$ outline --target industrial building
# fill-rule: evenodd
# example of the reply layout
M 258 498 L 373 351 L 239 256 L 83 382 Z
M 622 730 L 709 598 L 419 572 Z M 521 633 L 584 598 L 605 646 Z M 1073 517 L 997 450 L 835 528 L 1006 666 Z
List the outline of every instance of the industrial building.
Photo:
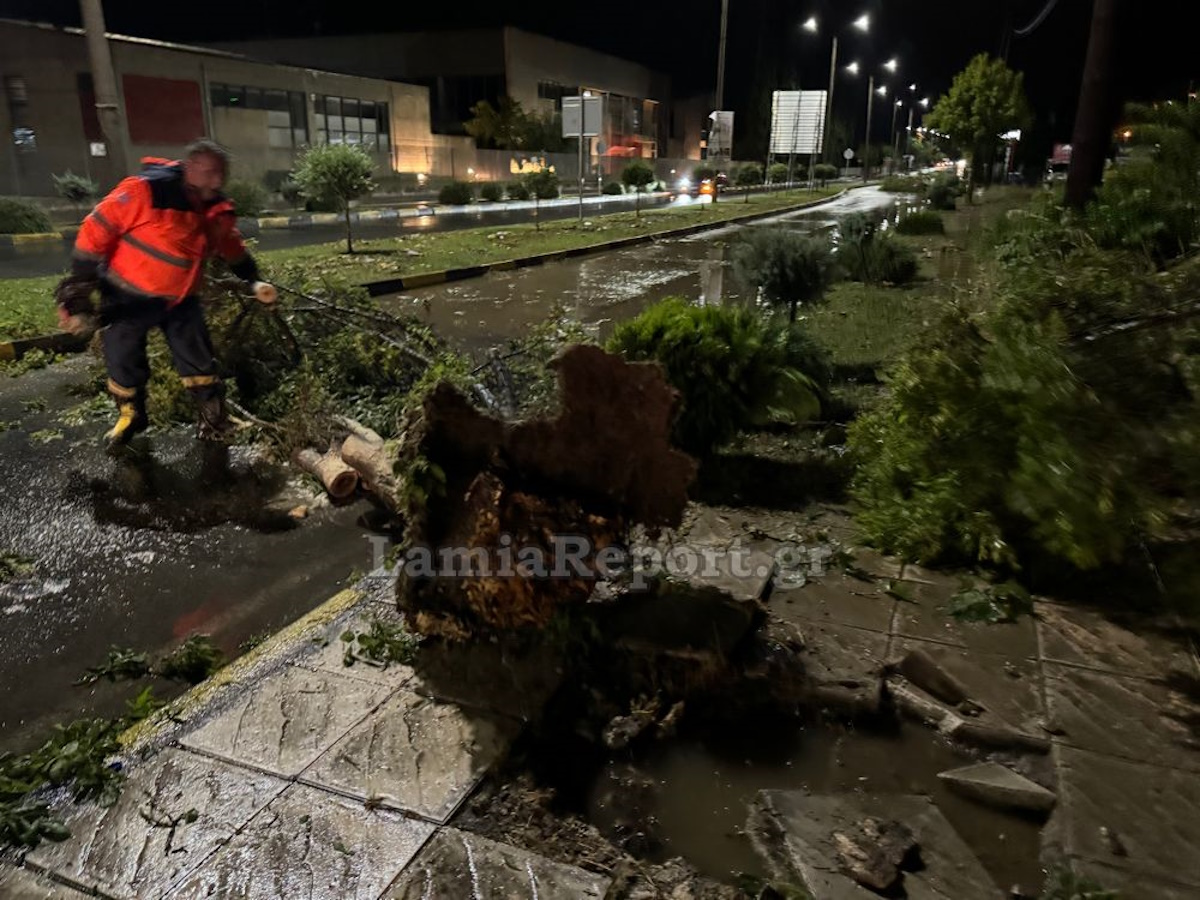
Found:
M 251 60 L 235 53 L 118 35 L 108 36 L 126 129 L 125 157 L 134 161 L 143 156 L 176 157 L 188 142 L 206 134 L 230 148 L 235 157 L 235 177 L 272 181 L 288 173 L 301 146 L 328 141 L 356 142 L 374 156 L 380 173 L 423 170 L 428 150 L 440 140 L 431 133 L 427 87 Z M 85 37 L 82 30 L 0 19 L 0 128 L 12 138 L 0 164 L 0 195 L 52 196 L 52 175 L 71 170 L 109 186 L 119 179 L 98 122 Z

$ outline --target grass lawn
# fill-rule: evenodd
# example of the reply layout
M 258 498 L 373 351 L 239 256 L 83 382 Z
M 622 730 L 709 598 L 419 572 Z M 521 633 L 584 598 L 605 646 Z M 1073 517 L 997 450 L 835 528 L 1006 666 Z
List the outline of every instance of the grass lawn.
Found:
M 993 187 L 977 202 L 968 206 L 960 197 L 958 210 L 943 213 L 945 235 L 897 236 L 898 240 L 914 248 L 921 262 L 918 280 L 906 287 L 881 287 L 852 282 L 838 282 L 827 292 L 827 303 L 808 312 L 806 320 L 814 337 L 826 346 L 837 366 L 885 366 L 910 346 L 926 327 L 933 325 L 947 301 L 979 275 L 976 252 L 982 247 L 988 226 L 1011 210 L 1026 207 L 1034 195 L 1030 190 L 1010 187 Z
M 327 275 L 362 282 L 502 261 L 542 253 L 564 250 L 640 234 L 663 234 L 698 223 L 713 223 L 752 213 L 783 209 L 837 193 L 840 188 L 829 187 L 811 193 L 803 190 L 756 193 L 747 198 L 727 198 L 719 204 L 643 211 L 639 217 L 631 211 L 590 216 L 582 228 L 576 219 L 548 221 L 539 229 L 532 225 L 488 227 L 356 242 L 354 255 L 345 254 L 343 241 L 256 254 L 268 277 L 279 276 L 288 265 L 301 265 L 306 275 Z M 61 276 L 0 280 L 0 340 L 54 332 L 57 323 L 51 291 Z

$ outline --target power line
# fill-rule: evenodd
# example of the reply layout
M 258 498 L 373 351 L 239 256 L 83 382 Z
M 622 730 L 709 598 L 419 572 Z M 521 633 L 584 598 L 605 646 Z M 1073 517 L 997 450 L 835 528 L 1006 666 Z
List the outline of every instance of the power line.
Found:
M 1026 26 L 1023 28 L 1013 30 L 1013 34 L 1018 37 L 1026 37 L 1033 33 L 1045 20 L 1055 8 L 1059 0 L 1048 0 L 1047 4 L 1035 18 Z

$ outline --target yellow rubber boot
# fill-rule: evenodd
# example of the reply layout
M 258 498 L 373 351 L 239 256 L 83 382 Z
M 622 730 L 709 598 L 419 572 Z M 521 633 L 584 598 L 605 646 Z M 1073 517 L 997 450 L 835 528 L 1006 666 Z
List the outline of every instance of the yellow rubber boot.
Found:
M 145 408 L 144 394 L 140 389 L 123 387 L 110 379 L 108 383 L 108 389 L 116 404 L 118 411 L 118 420 L 105 436 L 106 442 L 111 446 L 118 446 L 126 444 L 137 434 L 147 430 L 149 423 Z

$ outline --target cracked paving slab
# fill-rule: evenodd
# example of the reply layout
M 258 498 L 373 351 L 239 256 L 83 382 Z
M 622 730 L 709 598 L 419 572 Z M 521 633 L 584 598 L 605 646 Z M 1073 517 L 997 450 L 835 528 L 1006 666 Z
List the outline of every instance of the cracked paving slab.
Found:
M 1068 667 L 1046 665 L 1045 686 L 1050 721 L 1061 734 L 1057 740 L 1070 746 L 1134 760 L 1147 760 L 1200 773 L 1200 709 L 1184 694 L 1156 682 Z
M 245 690 L 213 718 L 180 739 L 183 746 L 286 777 L 294 777 L 300 773 L 389 695 L 390 689 L 350 677 L 289 666 L 285 666 Z
M 60 844 L 44 844 L 27 856 L 29 866 L 114 898 L 157 898 L 187 875 L 286 788 L 286 783 L 272 776 L 241 769 L 182 750 L 169 749 L 134 769 L 113 807 L 68 803 L 60 811 L 73 837 Z M 194 821 L 187 823 L 188 812 L 195 810 Z
M 253 819 L 244 830 L 199 870 L 167 896 L 166 900 L 193 900 L 206 897 L 233 900 L 377 900 L 433 833 L 435 826 L 388 810 L 368 809 L 362 803 L 302 785 L 293 785 Z
M 73 888 L 60 884 L 27 869 L 10 866 L 0 866 L 0 896 L 6 900 L 83 900 L 92 895 L 83 893 Z
M 402 689 L 371 717 L 355 728 L 300 776 L 302 781 L 415 814 L 443 824 L 496 761 L 502 757 L 520 727 L 513 721 L 424 697 L 409 689 Z
M 867 629 L 887 634 L 890 629 L 895 601 L 875 585 L 835 573 L 830 573 L 822 578 L 811 580 L 801 588 L 773 591 L 767 607 L 775 615 L 787 621 L 793 621 L 797 618 Z
M 966 648 L 973 651 L 1006 656 L 1012 658 L 1036 659 L 1038 650 L 1036 629 L 1032 617 L 1024 615 L 1015 622 L 994 624 L 958 622 L 947 613 L 947 608 L 959 589 L 956 583 L 939 582 L 935 584 L 912 583 L 904 585 L 904 593 L 910 599 L 897 602 L 894 632 L 900 637 L 921 639 Z
M 1065 851 L 1071 856 L 1177 883 L 1193 885 L 1192 897 L 1200 896 L 1200 821 L 1195 814 L 1200 805 L 1200 774 L 1122 760 L 1065 747 L 1060 748 L 1059 799 L 1054 818 L 1056 828 L 1061 831 Z M 1139 891 L 1132 896 L 1149 896 Z
M 451 828 L 443 828 L 431 839 L 384 895 L 383 900 L 461 900 L 465 898 L 537 898 L 541 900 L 602 900 L 611 880 L 576 867 L 555 862 L 519 849 Z
M 356 658 L 349 667 L 345 663 L 347 649 L 350 645 L 341 638 L 348 633 L 360 634 L 369 632 L 374 621 L 397 628 L 403 628 L 403 617 L 396 608 L 372 602 L 360 603 L 330 623 L 313 627 L 310 633 L 302 637 L 303 649 L 292 661 L 298 666 L 364 681 L 390 689 L 397 689 L 414 676 L 414 669 L 407 664 L 390 663 L 386 666 Z
M 1199 676 L 1189 649 L 1180 637 L 1174 639 L 1142 622 L 1135 625 L 1137 632 L 1114 622 L 1098 611 L 1048 603 L 1038 605 L 1038 631 L 1040 636 L 1042 657 L 1045 661 L 1085 667 L 1118 674 L 1158 677 L 1172 671 Z

